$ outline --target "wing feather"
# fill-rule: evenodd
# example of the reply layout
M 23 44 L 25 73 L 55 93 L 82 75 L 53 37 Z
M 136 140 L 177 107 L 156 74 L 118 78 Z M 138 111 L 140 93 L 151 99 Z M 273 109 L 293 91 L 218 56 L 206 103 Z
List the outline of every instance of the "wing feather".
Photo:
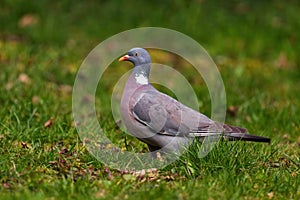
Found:
M 198 123 L 196 127 L 191 128 L 189 124 L 184 122 L 188 120 L 182 120 L 183 116 L 186 118 L 190 116 L 186 106 L 183 105 L 179 102 L 172 98 L 165 95 L 159 95 L 156 93 L 144 93 L 134 104 L 132 109 L 132 113 L 136 121 L 137 121 L 151 129 L 157 133 L 162 135 L 175 136 L 183 136 L 187 137 L 192 136 L 191 133 L 203 133 L 206 137 L 207 135 L 210 124 L 208 123 Z M 195 115 L 195 111 L 193 110 L 193 114 Z M 192 121 L 193 119 L 189 119 Z

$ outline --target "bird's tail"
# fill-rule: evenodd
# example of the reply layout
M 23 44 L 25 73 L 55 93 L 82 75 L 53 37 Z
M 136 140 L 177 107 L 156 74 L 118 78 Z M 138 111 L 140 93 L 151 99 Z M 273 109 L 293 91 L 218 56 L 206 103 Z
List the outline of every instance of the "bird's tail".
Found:
M 227 139 L 231 141 L 236 141 L 240 140 L 242 141 L 246 141 L 261 142 L 270 143 L 271 139 L 266 137 L 259 136 L 253 135 L 246 133 L 227 133 L 224 135 L 225 139 Z

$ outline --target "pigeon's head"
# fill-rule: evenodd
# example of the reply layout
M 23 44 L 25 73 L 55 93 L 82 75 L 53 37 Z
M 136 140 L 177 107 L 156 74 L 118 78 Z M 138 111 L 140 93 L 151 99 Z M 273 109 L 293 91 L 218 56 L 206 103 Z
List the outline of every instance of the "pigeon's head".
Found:
M 151 63 L 151 59 L 149 54 L 145 49 L 141 48 L 132 48 L 132 49 L 128 51 L 127 55 L 125 55 L 118 60 L 121 61 L 127 61 L 131 62 L 136 66 L 142 65 L 149 64 Z

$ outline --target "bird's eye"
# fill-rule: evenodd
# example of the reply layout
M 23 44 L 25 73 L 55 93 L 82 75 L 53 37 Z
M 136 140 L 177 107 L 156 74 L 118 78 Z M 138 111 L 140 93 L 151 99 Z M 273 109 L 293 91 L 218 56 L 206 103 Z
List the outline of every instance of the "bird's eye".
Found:
M 135 56 L 139 56 L 139 53 L 137 52 L 134 53 Z

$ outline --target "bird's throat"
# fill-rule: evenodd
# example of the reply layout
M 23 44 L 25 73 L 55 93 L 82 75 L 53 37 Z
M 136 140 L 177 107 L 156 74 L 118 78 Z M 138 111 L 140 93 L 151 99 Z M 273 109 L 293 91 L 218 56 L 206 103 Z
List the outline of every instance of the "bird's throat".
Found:
M 142 65 L 138 65 L 134 67 L 133 72 L 134 77 L 137 84 L 144 85 L 148 84 L 149 82 L 150 65 L 151 64 L 144 64 Z
M 148 80 L 148 76 L 147 78 L 144 74 L 140 73 L 141 74 L 135 74 L 135 77 L 136 83 L 143 85 L 145 85 L 149 83 Z

